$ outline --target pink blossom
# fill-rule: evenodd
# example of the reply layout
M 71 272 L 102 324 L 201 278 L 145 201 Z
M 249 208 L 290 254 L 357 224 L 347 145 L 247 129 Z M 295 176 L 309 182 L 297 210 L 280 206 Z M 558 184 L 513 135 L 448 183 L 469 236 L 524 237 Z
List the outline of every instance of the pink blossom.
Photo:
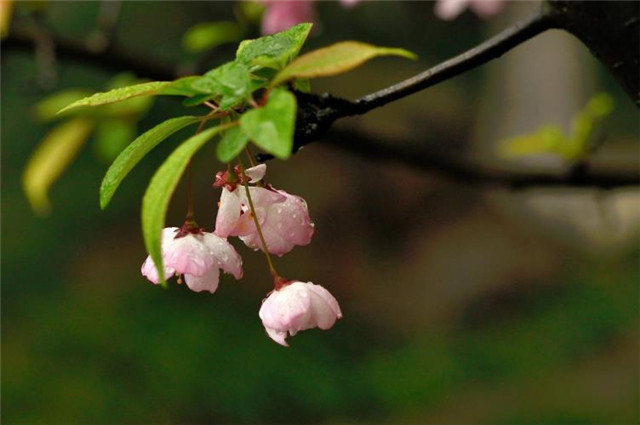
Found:
M 315 22 L 315 13 L 314 2 L 311 0 L 291 1 L 277 0 L 263 0 L 260 2 L 265 4 L 265 11 L 262 19 L 261 30 L 262 34 L 271 34 L 285 30 L 299 23 L 306 22 Z
M 458 16 L 468 7 L 480 17 L 483 18 L 487 18 L 500 12 L 505 7 L 505 0 L 437 0 L 434 11 L 437 17 L 444 20 L 453 20 Z
M 179 236 L 180 228 L 173 227 L 163 229 L 162 236 L 162 254 L 164 278 L 168 279 L 174 275 L 184 275 L 185 282 L 190 289 L 196 292 L 207 291 L 214 293 L 218 286 L 220 269 L 227 273 L 231 274 L 237 279 L 242 278 L 242 259 L 232 246 L 224 239 L 212 233 L 202 231 Z M 161 280 L 153 260 L 148 256 L 141 268 L 142 275 L 157 285 Z
M 296 246 L 303 246 L 309 244 L 314 232 L 314 224 L 310 219 L 306 202 L 300 197 L 288 193 L 282 190 L 255 188 L 257 192 L 254 201 L 256 212 L 266 244 L 270 253 L 281 256 L 290 251 Z M 255 249 L 262 249 L 262 243 L 256 230 L 250 226 L 246 226 L 247 231 L 239 232 L 240 239 L 249 247 Z M 275 198 L 272 193 L 280 195 L 280 200 L 274 202 Z M 249 217 L 245 215 L 240 222 L 248 221 Z M 267 196 L 266 192 L 272 192 Z
M 306 202 L 301 198 L 281 190 L 276 189 L 270 187 L 249 187 L 250 193 L 258 220 L 269 252 L 280 256 L 292 250 L 294 246 L 301 246 L 309 244 L 314 232 L 314 225 L 310 219 Z M 223 177 L 219 177 L 216 185 L 223 187 L 216 221 L 215 233 L 221 237 L 238 236 L 249 247 L 257 250 L 263 248 L 251 211 L 245 188 L 239 185 L 232 185 L 226 184 Z M 246 175 L 252 174 L 256 178 L 262 178 L 266 169 L 263 163 L 263 168 L 253 167 L 245 171 Z
M 259 316 L 269 337 L 282 346 L 288 346 L 286 341 L 287 333 L 293 336 L 300 331 L 317 327 L 325 330 L 331 328 L 337 319 L 341 318 L 342 314 L 337 301 L 324 287 L 309 282 L 293 281 L 272 292 L 264 301 L 259 311 Z

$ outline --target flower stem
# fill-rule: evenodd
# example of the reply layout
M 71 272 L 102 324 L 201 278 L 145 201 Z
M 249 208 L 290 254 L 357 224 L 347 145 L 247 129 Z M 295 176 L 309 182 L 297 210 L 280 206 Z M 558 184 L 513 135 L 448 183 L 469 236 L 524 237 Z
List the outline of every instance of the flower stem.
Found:
M 244 165 L 238 156 L 239 165 L 241 170 L 242 175 L 242 179 L 249 205 L 253 220 L 257 230 L 262 246 L 268 265 L 270 272 L 275 281 L 280 277 L 274 266 L 272 259 L 269 253 L 267 245 L 263 235 L 262 230 L 257 217 L 256 212 L 251 196 L 248 183 L 248 179 L 246 178 Z
M 257 165 L 255 161 L 252 153 L 248 145 L 245 146 L 245 151 L 248 157 L 250 163 L 252 167 L 255 167 Z

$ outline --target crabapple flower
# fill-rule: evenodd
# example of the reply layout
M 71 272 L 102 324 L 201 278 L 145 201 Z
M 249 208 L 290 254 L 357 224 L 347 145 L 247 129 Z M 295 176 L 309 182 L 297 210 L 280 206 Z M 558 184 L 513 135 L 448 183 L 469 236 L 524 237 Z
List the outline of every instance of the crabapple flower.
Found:
M 270 253 L 281 256 L 290 251 L 296 246 L 303 246 L 309 244 L 314 232 L 314 224 L 310 219 L 306 202 L 300 197 L 288 193 L 283 190 L 255 188 L 252 197 L 264 239 Z M 255 250 L 263 248 L 261 240 L 253 222 L 249 223 L 249 214 L 244 214 L 239 221 L 238 230 L 238 236 L 247 246 Z
M 309 216 L 307 204 L 302 198 L 274 188 L 269 186 L 266 187 L 249 187 L 250 195 L 255 209 L 255 213 L 268 249 L 269 253 L 281 256 L 292 250 L 294 246 L 301 246 L 309 244 L 314 232 L 314 226 Z M 222 191 L 216 221 L 215 233 L 221 237 L 238 236 L 249 247 L 256 250 L 263 249 L 262 243 L 251 212 L 245 189 L 237 184 L 228 184 L 224 172 L 217 175 L 215 186 L 222 187 Z M 262 164 L 246 170 L 244 174 L 251 178 L 251 182 L 264 176 L 266 165 Z
M 263 35 L 273 34 L 287 29 L 294 25 L 305 22 L 316 22 L 316 16 L 314 0 L 255 0 L 265 5 L 265 11 L 262 19 L 261 30 Z M 345 8 L 352 8 L 362 0 L 340 0 L 341 5 Z
M 259 316 L 269 337 L 282 346 L 288 346 L 286 341 L 287 333 L 293 337 L 297 332 L 317 327 L 325 330 L 331 328 L 337 320 L 343 316 L 337 301 L 324 287 L 309 282 L 293 281 L 272 292 L 264 301 L 259 311 Z
M 477 15 L 482 18 L 487 18 L 500 12 L 505 7 L 505 0 L 438 0 L 434 8 L 434 12 L 438 18 L 449 21 L 454 19 L 458 16 L 468 7 Z
M 260 3 L 264 3 L 265 7 L 265 11 L 262 19 L 261 28 L 261 32 L 266 35 L 271 34 L 285 30 L 299 23 L 306 22 L 315 22 L 315 8 L 312 0 L 291 1 L 281 0 L 261 0 Z
M 187 232 L 183 236 L 182 230 L 176 227 L 162 229 L 162 254 L 164 278 L 167 279 L 174 275 L 184 275 L 185 282 L 190 289 L 196 292 L 207 291 L 214 293 L 218 286 L 220 269 L 227 273 L 231 274 L 237 279 L 242 278 L 242 259 L 232 246 L 224 239 L 212 233 L 200 231 L 195 233 Z M 149 255 L 141 267 L 141 274 L 156 285 L 161 281 L 155 264 Z

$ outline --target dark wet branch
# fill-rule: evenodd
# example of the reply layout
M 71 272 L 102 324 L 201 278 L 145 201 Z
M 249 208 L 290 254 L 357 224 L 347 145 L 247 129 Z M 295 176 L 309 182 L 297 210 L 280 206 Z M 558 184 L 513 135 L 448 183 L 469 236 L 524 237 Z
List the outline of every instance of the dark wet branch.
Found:
M 640 172 L 635 163 L 620 167 L 605 167 L 587 160 L 572 167 L 568 166 L 565 173 L 528 172 L 524 169 L 520 171 L 491 168 L 490 166 L 473 162 L 468 159 L 460 159 L 463 155 L 442 154 L 424 146 L 433 144 L 419 141 L 399 140 L 383 141 L 359 132 L 341 129 L 332 129 L 322 140 L 337 148 L 371 160 L 383 162 L 396 162 L 437 175 L 455 182 L 469 184 L 497 185 L 518 188 L 538 186 L 571 187 L 584 187 L 609 188 L 640 185 Z
M 469 50 L 453 58 L 439 64 L 413 77 L 392 86 L 371 94 L 366 95 L 355 101 L 355 106 L 352 112 L 356 114 L 363 114 L 371 110 L 420 91 L 469 71 L 501 56 L 515 47 L 545 31 L 555 27 L 555 20 L 550 9 L 543 8 L 542 10 L 506 29 L 497 35 Z
M 131 71 L 141 78 L 164 81 L 169 81 L 178 77 L 175 67 L 163 62 L 122 50 L 116 46 L 111 45 L 103 50 L 90 49 L 86 43 L 77 40 L 65 38 L 55 34 L 50 34 L 56 59 L 60 59 L 95 66 L 99 68 L 116 72 Z M 12 28 L 9 36 L 2 40 L 1 47 L 3 56 L 12 51 L 33 51 L 37 44 L 38 34 L 33 29 L 17 27 L 19 28 Z

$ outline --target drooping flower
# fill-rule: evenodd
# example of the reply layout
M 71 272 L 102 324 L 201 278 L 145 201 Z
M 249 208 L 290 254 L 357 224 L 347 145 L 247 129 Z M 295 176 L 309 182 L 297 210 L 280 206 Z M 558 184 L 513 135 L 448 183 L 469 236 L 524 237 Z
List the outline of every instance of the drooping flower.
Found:
M 317 327 L 325 330 L 331 328 L 337 320 L 343 316 L 337 301 L 324 287 L 308 282 L 292 281 L 275 290 L 264 300 L 259 312 L 259 316 L 269 337 L 282 346 L 288 346 L 286 340 L 287 334 L 294 336 L 297 332 Z
M 314 232 L 314 226 L 309 216 L 307 204 L 302 198 L 274 188 L 270 186 L 264 187 L 253 187 L 249 189 L 256 216 L 260 225 L 269 253 L 281 256 L 292 250 L 294 246 L 301 246 L 309 244 Z M 215 233 L 221 237 L 238 236 L 249 247 L 255 249 L 264 249 L 250 209 L 250 204 L 246 194 L 246 189 L 238 184 L 228 184 L 223 174 L 218 174 L 215 185 L 223 187 L 216 222 Z M 244 175 L 252 176 L 251 182 L 262 179 L 267 166 L 263 164 L 246 170 Z M 236 183 L 241 178 L 235 177 Z
M 231 274 L 237 279 L 242 278 L 242 259 L 232 246 L 226 240 L 212 233 L 202 231 L 186 232 L 176 227 L 162 229 L 162 254 L 164 278 L 168 279 L 174 275 L 184 275 L 185 282 L 190 289 L 196 292 L 207 291 L 214 293 L 218 286 L 220 269 L 227 273 Z M 161 280 L 153 260 L 149 255 L 141 267 L 141 272 L 146 278 L 157 285 Z
M 296 246 L 303 246 L 309 244 L 314 233 L 314 224 L 310 219 L 306 202 L 300 197 L 288 193 L 283 190 L 255 188 L 257 193 L 252 192 L 252 196 L 261 227 L 262 233 L 270 253 L 281 256 L 290 251 Z M 262 244 L 257 230 L 248 223 L 250 217 L 246 214 L 241 217 L 238 228 L 247 230 L 237 232 L 240 239 L 249 247 L 255 249 L 262 249 Z M 275 198 L 274 193 L 280 196 Z
M 505 7 L 505 0 L 438 0 L 435 5 L 434 12 L 438 18 L 449 21 L 454 19 L 462 13 L 466 8 L 470 8 L 475 14 L 482 18 L 487 18 L 500 12 Z

